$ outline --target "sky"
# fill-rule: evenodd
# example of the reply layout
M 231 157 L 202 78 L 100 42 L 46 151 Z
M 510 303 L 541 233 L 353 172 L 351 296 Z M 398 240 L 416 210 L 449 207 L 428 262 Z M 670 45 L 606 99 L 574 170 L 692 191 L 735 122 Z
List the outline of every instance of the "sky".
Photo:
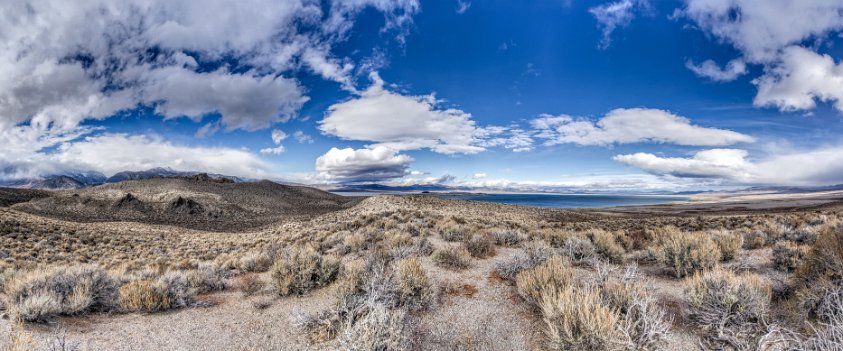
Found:
M 843 0 L 528 1 L 310 0 L 178 1 L 150 0 L 69 2 L 57 0 L 20 0 L 0 4 L 0 181 L 82 172 L 113 173 L 159 167 L 308 184 L 437 185 L 520 191 L 687 191 L 773 185 L 812 186 L 843 184 Z

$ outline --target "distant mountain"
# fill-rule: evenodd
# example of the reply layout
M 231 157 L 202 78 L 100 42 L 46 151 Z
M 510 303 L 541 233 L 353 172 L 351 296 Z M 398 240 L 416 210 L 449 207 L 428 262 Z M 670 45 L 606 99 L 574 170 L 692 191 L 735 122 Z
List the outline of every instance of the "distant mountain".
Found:
M 102 174 L 97 172 L 79 172 L 50 175 L 38 178 L 21 179 L 6 181 L 0 181 L 0 187 L 31 189 L 52 189 L 56 190 L 71 189 L 80 189 L 103 184 L 114 183 L 129 180 L 138 180 L 158 178 L 171 178 L 178 177 L 203 179 L 219 181 L 230 181 L 239 183 L 244 182 L 249 182 L 254 180 L 244 178 L 190 171 L 178 171 L 168 168 L 153 168 L 145 171 L 127 171 L 119 172 L 110 177 L 106 177 Z
M 101 184 L 107 179 L 102 174 L 86 173 L 77 173 L 79 174 L 57 175 L 52 175 L 39 178 L 22 179 L 10 181 L 0 182 L 0 186 L 13 188 L 36 189 L 78 189 Z
M 177 171 L 170 168 L 165 168 L 159 167 L 143 171 L 125 171 L 117 173 L 105 180 L 105 183 L 115 183 L 127 180 L 137 180 L 159 178 L 184 177 L 190 177 L 201 176 L 217 180 L 228 179 L 238 183 L 254 181 L 253 179 L 229 176 L 219 174 L 191 171 Z

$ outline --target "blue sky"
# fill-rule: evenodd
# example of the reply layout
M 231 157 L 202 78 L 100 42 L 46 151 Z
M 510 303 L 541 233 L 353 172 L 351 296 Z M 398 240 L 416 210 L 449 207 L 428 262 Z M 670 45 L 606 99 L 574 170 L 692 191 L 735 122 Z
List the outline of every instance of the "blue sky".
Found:
M 95 2 L 77 7 L 54 1 L 0 5 L 9 18 L 0 30 L 4 50 L 0 57 L 0 141 L 10 146 L 0 153 L 0 178 L 9 179 L 79 171 L 111 173 L 159 166 L 313 184 L 376 182 L 395 185 L 432 184 L 513 190 L 688 190 L 759 185 L 822 185 L 843 183 L 843 67 L 838 62 L 842 55 L 843 3 L 828 0 L 759 2 L 746 0 L 618 1 L 294 1 L 276 2 L 256 0 L 236 3 L 146 1 L 122 5 Z M 52 25 L 40 27 L 34 17 Z

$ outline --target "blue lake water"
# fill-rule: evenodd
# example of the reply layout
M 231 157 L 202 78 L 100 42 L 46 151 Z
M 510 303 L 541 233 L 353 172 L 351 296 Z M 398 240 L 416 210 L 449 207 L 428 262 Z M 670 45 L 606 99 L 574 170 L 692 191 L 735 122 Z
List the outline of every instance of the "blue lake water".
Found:
M 595 208 L 621 206 L 650 205 L 661 204 L 688 200 L 688 197 L 679 196 L 657 195 L 591 195 L 563 194 L 460 194 L 458 195 L 441 195 L 442 197 L 456 199 L 494 202 L 508 204 L 558 208 Z

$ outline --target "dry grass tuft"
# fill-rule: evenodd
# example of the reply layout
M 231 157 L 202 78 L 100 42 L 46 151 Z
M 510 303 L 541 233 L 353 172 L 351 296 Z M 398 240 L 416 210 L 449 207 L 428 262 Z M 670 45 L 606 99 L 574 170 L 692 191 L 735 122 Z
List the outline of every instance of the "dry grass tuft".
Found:
M 597 229 L 593 230 L 590 230 L 587 234 L 596 248 L 597 253 L 601 256 L 613 262 L 618 262 L 622 261 L 625 250 L 623 246 L 618 242 L 617 238 L 619 234 Z
M 709 234 L 717 245 L 720 252 L 722 261 L 730 261 L 738 256 L 741 252 L 743 245 L 743 236 L 739 235 L 723 230 L 711 232 Z
M 516 285 L 519 295 L 531 305 L 538 308 L 542 300 L 542 296 L 550 290 L 557 290 L 565 288 L 573 282 L 574 277 L 573 272 L 564 259 L 558 256 L 554 256 L 532 269 L 523 271 L 516 276 Z
M 471 265 L 471 254 L 465 248 L 453 246 L 451 247 L 441 249 L 437 249 L 432 253 L 431 258 L 436 265 L 443 268 L 455 270 L 459 270 L 467 268 Z
M 10 336 L 5 351 L 31 351 L 37 349 L 33 335 L 25 329 L 23 324 L 14 324 L 10 332 Z
M 172 304 L 169 296 L 164 288 L 154 282 L 146 280 L 139 280 L 130 282 L 120 287 L 119 292 L 119 298 L 121 310 L 128 312 L 154 312 L 171 308 Z
M 336 279 L 341 267 L 340 261 L 333 257 L 320 255 L 312 247 L 298 247 L 285 250 L 270 270 L 274 286 L 278 294 L 282 296 L 293 295 L 303 295 L 314 289 L 328 285 Z
M 400 298 L 401 304 L 412 310 L 417 310 L 422 309 L 431 304 L 435 300 L 436 295 L 427 275 L 421 265 L 418 259 L 414 258 L 400 260 L 396 265 L 396 278 L 400 292 Z
M 619 328 L 619 320 L 616 314 L 609 308 L 600 303 L 600 293 L 592 289 L 579 289 L 572 287 L 560 289 L 550 289 L 542 293 L 538 302 L 546 328 L 545 332 L 548 338 L 548 348 L 552 350 L 605 350 L 618 349 L 623 336 Z

